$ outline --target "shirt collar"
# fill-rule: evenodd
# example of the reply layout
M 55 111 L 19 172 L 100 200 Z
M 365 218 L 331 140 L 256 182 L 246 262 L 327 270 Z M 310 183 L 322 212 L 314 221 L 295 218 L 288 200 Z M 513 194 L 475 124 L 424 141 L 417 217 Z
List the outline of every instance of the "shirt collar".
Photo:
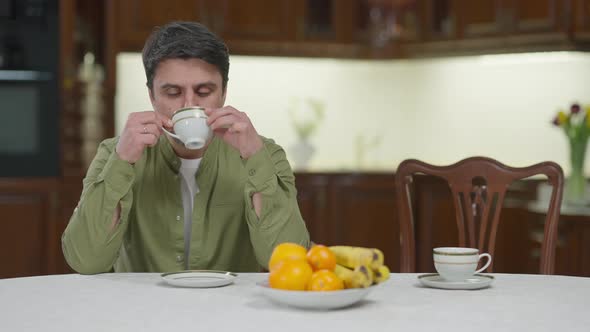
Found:
M 161 135 L 157 145 L 167 165 L 171 169 L 177 174 L 181 165 L 180 158 L 176 154 L 171 144 L 165 135 Z M 203 169 L 207 169 L 211 167 L 216 159 L 217 155 L 217 151 L 219 147 L 219 140 L 217 137 L 213 137 L 211 141 L 207 147 L 200 163 L 199 170 Z

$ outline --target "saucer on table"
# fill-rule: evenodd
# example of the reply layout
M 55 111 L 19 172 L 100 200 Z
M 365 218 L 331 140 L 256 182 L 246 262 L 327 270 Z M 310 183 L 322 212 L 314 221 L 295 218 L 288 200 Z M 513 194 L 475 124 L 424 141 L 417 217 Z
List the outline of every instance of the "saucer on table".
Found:
M 225 271 L 207 270 L 189 270 L 170 273 L 165 273 L 161 275 L 162 279 L 167 283 L 173 286 L 182 287 L 191 287 L 198 288 L 219 287 L 231 284 L 238 275 L 234 273 Z
M 429 287 L 445 289 L 449 289 L 470 290 L 479 289 L 489 287 L 494 280 L 494 277 L 492 276 L 477 274 L 465 280 L 461 281 L 448 281 L 443 278 L 437 273 L 431 274 L 425 274 L 418 276 L 418 280 L 424 285 Z

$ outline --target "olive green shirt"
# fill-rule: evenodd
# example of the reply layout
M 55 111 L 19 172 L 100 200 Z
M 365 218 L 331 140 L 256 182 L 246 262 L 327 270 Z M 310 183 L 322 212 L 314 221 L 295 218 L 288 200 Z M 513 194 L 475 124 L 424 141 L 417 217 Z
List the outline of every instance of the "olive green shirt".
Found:
M 200 190 L 194 197 L 190 252 L 189 257 L 184 257 L 184 224 L 181 188 L 180 162 L 167 139 L 162 136 L 154 147 L 148 147 L 134 166 L 120 159 L 115 151 L 118 138 L 108 139 L 102 142 L 83 182 L 83 191 L 79 202 L 62 236 L 62 249 L 67 262 L 75 271 L 85 274 L 101 273 L 113 270 L 117 272 L 163 272 L 184 270 L 186 259 L 190 269 L 210 269 L 243 272 L 259 271 L 266 266 L 273 248 L 281 242 L 294 242 L 309 247 L 309 236 L 297 204 L 294 176 L 282 148 L 271 140 L 263 138 L 264 147 L 245 161 L 240 157 L 239 152 L 218 138 L 214 138 L 206 149 L 196 175 L 196 181 Z M 255 213 L 251 197 L 258 192 L 262 195 L 262 206 L 260 217 Z M 117 225 L 113 228 L 113 217 L 120 202 L 121 215 Z

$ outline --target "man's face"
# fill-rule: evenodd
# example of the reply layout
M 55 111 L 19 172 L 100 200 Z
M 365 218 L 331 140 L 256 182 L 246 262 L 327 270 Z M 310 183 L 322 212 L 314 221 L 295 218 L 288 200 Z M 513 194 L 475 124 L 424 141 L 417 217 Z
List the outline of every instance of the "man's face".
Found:
M 169 118 L 171 118 L 174 111 L 184 107 L 195 106 L 199 106 L 207 108 L 219 108 L 223 106 L 225 102 L 225 91 L 222 86 L 222 79 L 221 75 L 216 67 L 200 59 L 168 59 L 161 62 L 156 69 L 153 81 L 153 89 L 149 92 L 152 105 L 155 111 Z

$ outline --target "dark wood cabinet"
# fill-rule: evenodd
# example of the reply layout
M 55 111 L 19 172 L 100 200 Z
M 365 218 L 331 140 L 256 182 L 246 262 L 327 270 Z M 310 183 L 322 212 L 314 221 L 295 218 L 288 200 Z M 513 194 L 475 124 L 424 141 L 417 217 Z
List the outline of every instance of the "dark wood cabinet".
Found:
M 400 252 L 399 229 L 394 202 L 393 174 L 335 173 L 298 173 L 296 177 L 296 184 L 298 191 L 298 200 L 300 209 L 309 231 L 313 242 L 328 245 L 349 245 L 380 248 L 385 254 L 386 262 L 392 270 L 399 271 L 399 256 Z
M 422 4 L 421 23 L 425 29 L 420 40 L 405 46 L 409 56 L 426 56 L 493 53 L 581 49 L 585 46 L 576 43 L 571 34 L 573 19 L 580 9 L 573 7 L 571 0 L 481 0 L 477 1 L 461 0 L 424 0 Z
M 501 36 L 507 32 L 506 25 L 507 25 L 506 8 L 507 0 L 482 0 L 478 1 L 458 0 L 454 2 L 455 7 L 449 12 L 453 13 L 456 18 L 457 30 L 457 38 L 470 38 L 493 37 Z
M 137 0 L 119 1 L 108 0 L 106 9 L 107 29 L 111 29 L 111 52 L 140 51 L 153 27 L 174 20 L 186 20 L 202 22 L 227 41 L 231 54 L 357 58 L 388 58 L 531 51 L 584 49 L 582 42 L 590 37 L 590 0 L 406 0 L 392 1 L 370 0 L 254 0 L 250 1 L 220 0 L 141 1 Z
M 214 32 L 222 37 L 229 47 L 231 54 L 257 55 L 336 57 L 348 58 L 363 57 L 370 53 L 366 44 L 369 26 L 367 25 L 368 9 L 363 0 L 256 0 L 248 1 L 226 0 L 187 0 L 162 2 L 157 0 L 143 1 L 135 0 L 123 1 L 108 0 L 105 6 L 105 16 L 107 35 L 107 65 L 114 66 L 113 56 L 122 51 L 140 52 L 147 37 L 154 27 L 175 20 L 197 21 L 206 25 Z
M 118 46 L 121 51 L 141 51 L 146 39 L 154 28 L 174 20 L 195 21 L 207 21 L 206 5 L 205 1 L 195 0 L 177 0 L 171 1 L 149 0 L 127 0 L 123 1 L 113 1 L 109 6 L 109 11 L 106 16 L 112 15 L 112 22 L 116 23 L 115 31 L 118 39 Z
M 302 14 L 296 15 L 298 10 L 296 2 L 287 0 L 277 0 L 273 1 L 263 0 L 241 1 L 222 0 L 213 2 L 209 4 L 209 13 L 207 20 L 211 29 L 227 40 L 275 41 L 290 41 L 295 40 L 296 34 L 297 17 Z
M 513 0 L 512 5 L 507 11 L 506 15 L 510 30 L 514 30 L 516 34 L 525 33 L 545 33 L 566 32 L 564 28 L 570 24 L 570 16 L 571 12 L 570 1 L 556 0 Z
M 40 180 L 0 180 L 0 230 L 0 242 L 2 250 L 0 250 L 0 278 L 29 276 L 54 273 L 55 269 L 56 245 L 55 241 L 56 223 L 58 212 L 58 181 L 53 179 L 44 179 Z
M 590 0 L 573 0 L 573 16 L 574 24 L 573 33 L 575 40 L 580 41 L 586 42 L 590 41 Z
M 363 44 L 364 28 L 357 20 L 366 16 L 356 11 L 364 7 L 358 7 L 358 0 L 285 0 L 272 1 L 258 0 L 245 2 L 232 0 L 222 0 L 208 6 L 209 17 L 213 17 L 209 26 L 212 30 L 220 35 L 226 42 L 232 54 L 255 55 L 331 57 L 359 57 L 366 52 Z

